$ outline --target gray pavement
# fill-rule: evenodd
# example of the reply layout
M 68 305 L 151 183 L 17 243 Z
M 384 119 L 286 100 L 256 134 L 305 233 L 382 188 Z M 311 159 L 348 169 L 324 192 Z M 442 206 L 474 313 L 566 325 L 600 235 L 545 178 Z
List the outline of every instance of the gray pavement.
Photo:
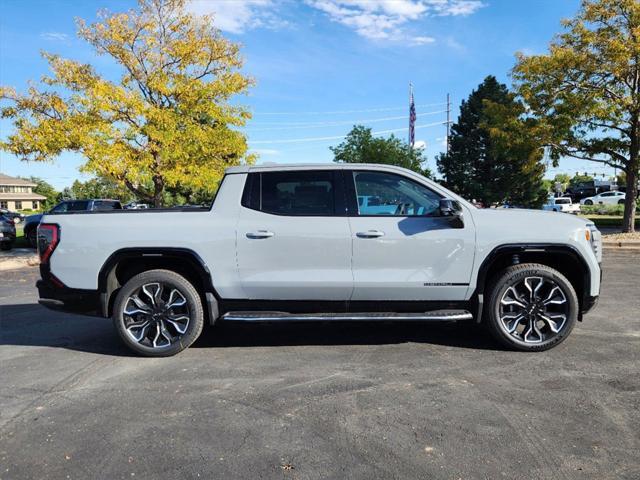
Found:
M 600 304 L 560 347 L 541 354 L 525 354 L 501 350 L 483 331 L 469 324 L 333 324 L 225 325 L 208 330 L 194 346 L 173 359 L 134 358 L 121 346 L 108 320 L 66 315 L 45 310 L 36 304 L 36 268 L 0 272 L 0 479 L 109 479 L 130 478 L 279 479 L 411 478 L 428 479 L 639 479 L 640 471 L 640 252 L 605 252 L 604 288 Z

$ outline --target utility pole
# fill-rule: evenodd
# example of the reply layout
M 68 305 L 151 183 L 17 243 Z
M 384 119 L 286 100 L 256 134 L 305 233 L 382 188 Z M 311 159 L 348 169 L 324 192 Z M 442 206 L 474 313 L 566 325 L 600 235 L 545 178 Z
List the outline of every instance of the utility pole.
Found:
M 447 105 L 446 112 L 446 153 L 448 156 L 450 149 L 450 95 L 451 94 L 447 93 L 446 101 Z

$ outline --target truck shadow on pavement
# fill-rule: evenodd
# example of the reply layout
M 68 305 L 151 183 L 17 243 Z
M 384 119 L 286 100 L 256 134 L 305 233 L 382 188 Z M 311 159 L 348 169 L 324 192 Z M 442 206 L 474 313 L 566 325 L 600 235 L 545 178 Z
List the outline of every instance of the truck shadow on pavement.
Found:
M 258 347 L 263 346 L 297 346 L 380 345 L 412 342 L 473 349 L 501 350 L 500 346 L 479 326 L 471 322 L 450 323 L 396 322 L 375 321 L 369 322 L 310 322 L 252 323 L 225 321 L 204 329 L 202 335 L 190 348 Z M 47 347 L 118 356 L 135 356 L 122 343 L 115 331 L 110 319 L 66 314 L 48 310 L 36 304 L 0 305 L 0 345 Z

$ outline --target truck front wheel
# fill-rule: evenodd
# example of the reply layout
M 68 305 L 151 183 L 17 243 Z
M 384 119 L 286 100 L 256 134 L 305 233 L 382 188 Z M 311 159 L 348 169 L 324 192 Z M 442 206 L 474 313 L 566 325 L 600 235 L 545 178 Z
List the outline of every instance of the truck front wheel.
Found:
M 573 328 L 577 319 L 579 306 L 576 292 L 566 277 L 556 270 L 545 265 L 531 263 L 515 265 L 507 268 L 496 277 L 488 292 L 489 301 L 487 307 L 487 326 L 497 340 L 509 348 L 524 351 L 541 351 L 549 349 L 565 340 Z
M 188 347 L 199 337 L 203 327 L 203 307 L 199 296 L 193 285 L 182 276 L 169 270 L 149 270 L 133 277 L 119 290 L 114 304 L 113 319 L 116 330 L 126 345 L 140 355 L 162 357 L 176 354 Z

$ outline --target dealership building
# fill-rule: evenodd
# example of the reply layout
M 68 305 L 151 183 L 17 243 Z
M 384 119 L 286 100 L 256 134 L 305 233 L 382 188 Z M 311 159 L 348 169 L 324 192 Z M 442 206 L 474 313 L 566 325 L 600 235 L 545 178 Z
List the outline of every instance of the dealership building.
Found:
M 18 178 L 11 177 L 0 173 L 0 209 L 6 209 L 11 211 L 28 210 L 36 210 L 40 209 L 41 205 L 47 198 L 32 191 L 36 184 L 30 181 Z

